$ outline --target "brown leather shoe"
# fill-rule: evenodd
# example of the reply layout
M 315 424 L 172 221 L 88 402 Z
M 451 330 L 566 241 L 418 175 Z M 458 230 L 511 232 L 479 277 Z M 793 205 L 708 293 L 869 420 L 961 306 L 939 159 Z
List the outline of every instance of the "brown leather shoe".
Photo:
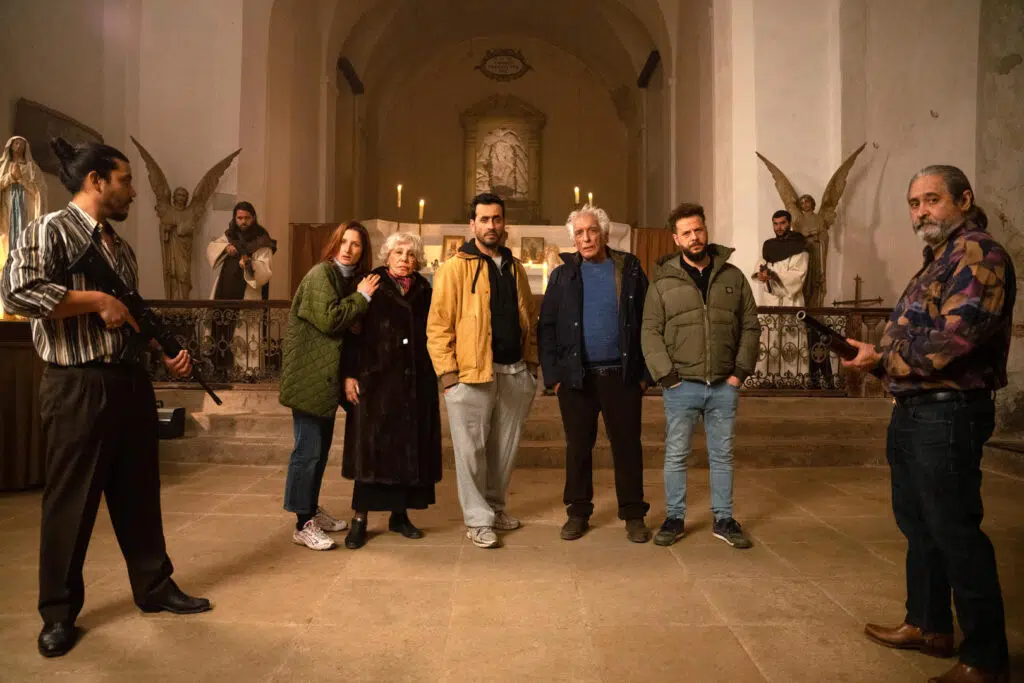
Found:
M 959 662 L 957 665 L 943 675 L 929 679 L 929 683 L 1009 683 L 1009 672 L 1005 670 L 998 672 L 986 672 Z
M 917 650 L 928 655 L 941 658 L 947 658 L 953 656 L 955 652 L 953 634 L 926 633 L 917 627 L 904 623 L 894 629 L 873 624 L 866 624 L 864 631 L 867 636 L 876 642 L 891 648 Z

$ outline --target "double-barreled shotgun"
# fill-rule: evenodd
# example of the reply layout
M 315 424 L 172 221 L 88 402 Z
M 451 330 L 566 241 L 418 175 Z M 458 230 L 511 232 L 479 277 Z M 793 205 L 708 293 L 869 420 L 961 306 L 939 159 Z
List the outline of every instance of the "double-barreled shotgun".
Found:
M 809 314 L 805 310 L 801 310 L 796 313 L 796 319 L 818 333 L 820 342 L 826 346 L 844 360 L 852 360 L 858 353 L 857 348 L 847 342 L 844 337 Z

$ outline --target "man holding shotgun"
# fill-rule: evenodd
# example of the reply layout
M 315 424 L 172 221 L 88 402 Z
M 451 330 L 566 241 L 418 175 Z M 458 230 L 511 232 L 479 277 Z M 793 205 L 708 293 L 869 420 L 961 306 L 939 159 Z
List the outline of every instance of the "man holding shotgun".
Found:
M 102 495 L 105 499 L 117 539 L 125 559 L 135 602 L 142 611 L 188 614 L 210 610 L 210 601 L 185 595 L 171 578 L 173 568 L 166 551 L 160 506 L 157 413 L 152 383 L 138 358 L 124 352 L 131 335 L 140 328 L 123 302 L 105 292 L 86 275 L 68 271 L 73 259 L 92 243 L 130 289 L 137 289 L 138 269 L 134 251 L 114 230 L 110 223 L 124 221 L 135 193 L 128 159 L 118 150 L 95 142 L 76 149 L 58 137 L 53 145 L 59 164 L 60 181 L 74 196 L 65 208 L 33 221 L 19 236 L 0 279 L 0 297 L 6 310 L 30 318 L 36 351 L 47 364 L 40 385 L 41 418 L 46 450 L 46 479 L 42 502 L 38 609 L 45 624 L 38 638 L 38 651 L 47 658 L 63 655 L 74 646 L 77 635 L 75 622 L 84 602 L 83 564 Z M 190 355 L 184 349 L 174 358 L 162 359 L 170 374 L 183 377 L 192 373 Z
M 954 655 L 954 632 L 950 598 L 951 591 L 964 638 L 959 649 L 959 663 L 944 675 L 929 680 L 934 683 L 1003 683 L 1009 680 L 1007 642 L 1004 611 L 993 546 L 980 527 L 983 515 L 980 462 L 984 445 L 994 430 L 994 392 L 1007 384 L 1006 366 L 1011 337 L 1016 278 L 1011 258 L 987 231 L 987 216 L 974 202 L 974 193 L 963 171 L 951 166 L 927 166 L 912 178 L 907 195 L 913 230 L 925 243 L 923 266 L 911 280 L 892 313 L 879 346 L 848 339 L 859 353 L 843 365 L 868 371 L 886 380 L 895 402 L 887 439 L 887 457 L 891 470 L 893 508 L 897 524 L 907 539 L 907 611 L 902 624 L 893 628 L 867 624 L 865 632 L 873 640 L 888 647 L 919 650 L 932 656 L 947 657 Z

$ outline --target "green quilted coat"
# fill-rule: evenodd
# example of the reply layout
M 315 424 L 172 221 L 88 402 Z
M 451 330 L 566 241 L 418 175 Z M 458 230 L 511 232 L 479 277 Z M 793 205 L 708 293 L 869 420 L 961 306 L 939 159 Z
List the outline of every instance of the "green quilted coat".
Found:
M 345 286 L 341 271 L 332 264 L 321 263 L 311 269 L 302 280 L 295 294 L 289 314 L 288 326 L 282 349 L 283 361 L 280 385 L 280 404 L 319 417 L 332 417 L 337 410 L 343 391 L 339 376 L 339 366 L 344 332 L 364 315 L 369 305 L 365 298 L 359 291 L 344 297 Z

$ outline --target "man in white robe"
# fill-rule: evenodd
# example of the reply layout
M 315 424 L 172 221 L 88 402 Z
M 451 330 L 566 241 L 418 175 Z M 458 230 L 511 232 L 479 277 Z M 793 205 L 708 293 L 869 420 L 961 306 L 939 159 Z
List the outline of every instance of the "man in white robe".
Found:
M 774 213 L 772 219 L 775 237 L 764 242 L 757 272 L 751 276 L 758 286 L 762 294 L 761 300 L 764 305 L 778 307 L 804 307 L 803 287 L 808 274 L 809 256 L 804 235 L 791 230 L 791 214 L 783 209 Z M 800 372 L 800 339 L 804 332 L 793 314 L 769 314 L 776 317 L 762 328 L 762 342 L 768 352 L 759 364 L 761 372 L 779 377 L 776 381 L 780 386 L 787 386 Z
M 239 202 L 234 208 L 233 219 L 224 234 L 209 243 L 206 254 L 209 264 L 214 270 L 214 279 L 210 296 L 211 300 L 254 301 L 266 299 L 268 287 L 272 274 L 273 257 L 277 244 L 257 221 L 255 209 L 249 202 Z M 264 311 L 253 309 L 218 309 L 213 310 L 211 334 L 214 345 L 213 358 L 216 366 L 243 375 L 257 373 L 263 368 L 266 325 Z

